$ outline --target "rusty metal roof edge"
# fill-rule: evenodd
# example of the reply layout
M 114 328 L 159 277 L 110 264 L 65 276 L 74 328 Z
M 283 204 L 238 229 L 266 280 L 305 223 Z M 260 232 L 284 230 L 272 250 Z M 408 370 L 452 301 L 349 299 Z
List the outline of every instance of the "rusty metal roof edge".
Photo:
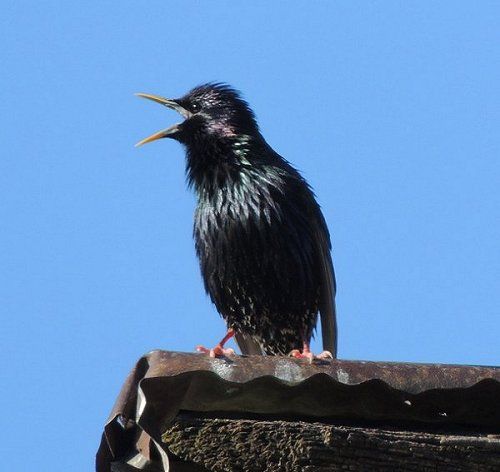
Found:
M 257 356 L 241 356 L 230 359 L 215 359 L 199 354 L 155 350 L 141 357 L 128 376 L 105 425 L 100 447 L 96 457 L 97 471 L 110 472 L 110 462 L 139 448 L 133 444 L 137 436 L 145 434 L 147 440 L 160 441 L 162 430 L 180 409 L 199 411 L 239 411 L 280 414 L 284 412 L 307 416 L 378 420 L 416 421 L 420 423 L 459 424 L 498 430 L 500 415 L 497 405 L 500 394 L 500 367 L 338 360 L 314 364 L 287 357 Z
M 332 362 L 346 364 L 375 364 L 390 365 L 413 366 L 432 366 L 455 367 L 468 367 L 484 369 L 493 369 L 500 372 L 500 366 L 476 364 L 433 363 L 423 362 L 398 361 L 370 360 L 341 359 L 337 358 L 332 360 L 320 361 L 316 365 L 324 365 Z M 159 354 L 165 354 L 172 357 L 177 356 L 193 357 L 211 359 L 210 357 L 205 354 L 196 352 L 178 351 L 159 349 L 152 349 L 144 354 L 140 359 L 144 358 L 148 359 Z M 256 355 L 245 355 L 237 354 L 233 357 L 219 358 L 216 359 L 232 360 L 245 359 L 290 359 L 306 365 L 307 360 L 300 360 L 290 356 L 278 356 Z
M 289 385 L 296 385 L 318 374 L 325 374 L 342 384 L 352 386 L 375 380 L 381 381 L 393 388 L 414 394 L 433 389 L 462 389 L 471 387 L 483 380 L 489 379 L 500 383 L 500 367 L 469 365 L 410 363 L 338 360 L 310 364 L 306 362 L 288 357 L 268 356 L 240 356 L 229 359 L 210 358 L 206 355 L 171 351 L 154 350 L 142 357 L 150 366 L 144 378 L 172 376 L 182 373 L 207 371 L 216 374 L 220 379 L 231 382 L 244 383 L 259 378 L 270 376 Z

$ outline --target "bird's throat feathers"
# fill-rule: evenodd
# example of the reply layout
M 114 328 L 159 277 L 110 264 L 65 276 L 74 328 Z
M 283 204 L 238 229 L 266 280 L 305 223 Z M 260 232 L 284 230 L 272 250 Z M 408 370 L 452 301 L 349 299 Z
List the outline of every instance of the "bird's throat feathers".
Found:
M 260 156 L 270 155 L 263 150 L 269 147 L 260 136 L 256 138 L 246 135 L 236 135 L 215 139 L 204 139 L 199 142 L 193 142 L 186 146 L 186 174 L 188 185 L 194 189 L 198 195 L 202 194 L 209 196 L 228 186 L 237 185 L 250 174 L 252 170 L 256 170 L 266 163 Z

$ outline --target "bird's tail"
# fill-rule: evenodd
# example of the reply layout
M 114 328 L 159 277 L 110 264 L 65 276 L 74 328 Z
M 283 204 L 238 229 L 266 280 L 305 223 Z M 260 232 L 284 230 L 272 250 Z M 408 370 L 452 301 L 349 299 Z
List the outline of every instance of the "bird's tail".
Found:
M 243 355 L 264 355 L 265 353 L 262 347 L 253 337 L 240 333 L 236 333 L 235 336 L 236 341 Z
M 323 349 L 331 352 L 334 358 L 337 358 L 337 333 L 336 310 L 335 298 L 331 298 L 323 303 L 320 308 L 321 314 L 322 337 L 323 345 Z

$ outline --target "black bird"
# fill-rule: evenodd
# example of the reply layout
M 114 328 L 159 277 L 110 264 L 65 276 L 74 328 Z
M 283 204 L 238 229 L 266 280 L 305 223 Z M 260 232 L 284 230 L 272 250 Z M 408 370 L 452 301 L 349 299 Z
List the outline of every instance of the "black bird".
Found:
M 185 145 L 187 183 L 196 190 L 197 200 L 194 225 L 194 239 L 206 291 L 227 324 L 228 333 L 212 351 L 200 346 L 198 350 L 217 356 L 232 353 L 223 347 L 225 342 L 234 335 L 243 354 L 286 354 L 313 359 L 308 345 L 321 312 L 323 348 L 336 357 L 336 321 L 335 300 L 336 284 L 330 252 L 330 237 L 323 215 L 311 189 L 299 172 L 271 148 L 261 134 L 254 114 L 239 92 L 223 83 L 209 83 L 195 88 L 180 99 L 167 99 L 159 96 L 141 93 L 137 95 L 157 102 L 180 113 L 185 120 L 140 141 L 137 146 L 162 138 L 174 139 Z

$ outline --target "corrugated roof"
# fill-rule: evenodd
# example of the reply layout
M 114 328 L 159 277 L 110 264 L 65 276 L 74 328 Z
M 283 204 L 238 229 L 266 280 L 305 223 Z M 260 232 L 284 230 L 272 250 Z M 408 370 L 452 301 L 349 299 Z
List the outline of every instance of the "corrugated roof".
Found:
M 153 351 L 140 359 L 127 378 L 108 420 L 97 456 L 97 472 L 110 471 L 112 461 L 128 455 L 135 468 L 143 471 L 151 454 L 150 448 L 156 449 L 162 458 L 164 470 L 168 470 L 168 459 L 159 444 L 162 433 L 180 410 L 205 412 L 212 411 L 293 417 L 319 418 L 326 421 L 343 420 L 357 420 L 377 422 L 411 422 L 447 426 L 462 426 L 500 433 L 500 368 L 496 367 L 372 362 L 335 360 L 312 364 L 292 358 L 261 356 L 238 357 L 229 359 L 213 359 L 205 355 L 158 351 Z

